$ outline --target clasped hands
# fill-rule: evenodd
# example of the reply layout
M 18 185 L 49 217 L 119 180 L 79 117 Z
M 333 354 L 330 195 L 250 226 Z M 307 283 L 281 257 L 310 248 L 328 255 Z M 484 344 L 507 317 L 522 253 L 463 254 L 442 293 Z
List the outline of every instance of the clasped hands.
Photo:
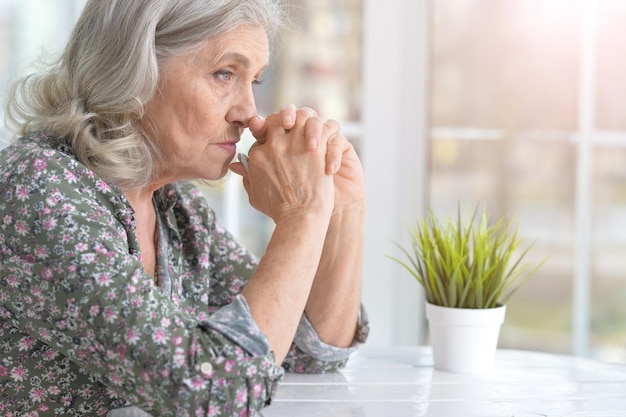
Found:
M 339 123 L 334 120 L 322 121 L 314 110 L 307 108 L 296 109 L 295 105 L 288 105 L 281 108 L 279 112 L 270 114 L 266 118 L 256 117 L 249 122 L 249 129 L 256 141 L 250 149 L 246 168 L 241 162 L 234 162 L 230 167 L 232 171 L 242 176 L 244 188 L 248 194 L 251 205 L 275 220 L 283 211 L 304 206 L 311 206 L 330 204 L 332 210 L 364 204 L 364 184 L 361 164 L 351 143 L 341 134 Z

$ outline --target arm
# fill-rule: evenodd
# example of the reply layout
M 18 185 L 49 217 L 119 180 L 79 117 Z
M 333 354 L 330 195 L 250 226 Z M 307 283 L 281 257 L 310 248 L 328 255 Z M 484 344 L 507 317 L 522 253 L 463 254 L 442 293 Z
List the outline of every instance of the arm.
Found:
M 309 340 L 305 344 L 318 337 L 328 344 L 331 351 L 333 347 L 348 347 L 365 340 L 368 329 L 366 318 L 362 317 L 361 323 L 355 336 L 360 303 L 362 252 L 363 248 L 364 200 L 363 172 L 353 147 L 339 133 L 338 123 L 331 121 L 322 123 L 311 109 L 303 109 L 296 112 L 292 106 L 285 106 L 279 113 L 271 116 L 279 121 L 280 128 L 290 130 L 295 120 L 306 120 L 305 142 L 309 151 L 315 150 L 320 143 L 327 143 L 326 162 L 326 173 L 334 173 L 335 203 L 331 220 L 325 236 L 323 251 L 309 298 L 306 307 L 306 315 L 317 333 L 312 337 L 310 331 L 299 331 Z M 265 142 L 269 126 L 262 118 L 251 123 L 250 129 L 261 143 Z M 290 359 L 288 368 L 303 369 L 302 360 L 309 361 L 301 353 L 293 349 L 291 356 L 298 355 L 302 359 Z M 303 367 L 314 372 L 320 372 L 332 365 L 315 363 Z M 239 167 L 235 167 L 236 172 L 244 173 Z M 303 349 L 308 350 L 301 342 L 297 341 Z
M 281 129 L 276 118 L 267 118 L 269 128 L 265 143 L 256 143 L 250 150 L 249 173 L 240 164 L 232 169 L 243 175 L 243 183 L 252 206 L 272 218 L 276 224 L 274 232 L 263 257 L 243 293 L 249 304 L 254 319 L 266 335 L 279 363 L 283 360 L 291 344 L 307 301 L 319 262 L 334 202 L 334 188 L 331 176 L 326 175 L 324 171 L 326 145 L 322 143 L 315 151 L 308 150 L 305 143 L 306 119 L 299 119 L 288 133 Z

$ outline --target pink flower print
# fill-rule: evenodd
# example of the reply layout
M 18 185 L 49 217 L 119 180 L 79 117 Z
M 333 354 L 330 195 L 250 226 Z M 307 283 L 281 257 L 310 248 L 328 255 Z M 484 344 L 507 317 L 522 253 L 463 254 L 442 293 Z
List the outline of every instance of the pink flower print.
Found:
M 139 334 L 134 331 L 134 329 L 129 329 L 127 333 L 127 338 L 126 336 L 127 341 L 130 345 L 134 345 L 139 339 Z
M 46 202 L 48 206 L 56 206 L 63 198 L 62 194 L 58 191 L 55 191 L 49 195 L 46 199 Z
M 19 282 L 14 275 L 10 275 L 7 279 L 8 285 L 13 288 L 17 288 L 19 286 Z
M 45 259 L 48 257 L 48 253 L 45 247 L 46 246 L 38 246 L 35 250 L 36 257 L 39 259 Z
M 175 349 L 175 353 L 173 357 L 172 366 L 175 368 L 182 368 L 185 366 L 186 362 L 186 358 L 184 354 L 184 350 L 180 347 Z
M 66 394 L 61 397 L 61 402 L 63 406 L 67 407 L 71 405 L 72 401 L 73 398 L 71 394 Z
M 253 386 L 253 393 L 254 397 L 258 399 L 262 393 L 263 392 L 263 388 L 261 384 L 259 383 L 255 383 Z
M 29 337 L 24 337 L 18 341 L 18 345 L 19 351 L 25 351 L 30 349 L 30 348 L 33 344 L 34 340 L 32 337 L 28 336 Z
M 116 374 L 114 373 L 110 373 L 110 379 L 112 384 L 116 386 L 120 386 L 122 385 L 122 381 L 120 377 Z
M 101 180 L 97 182 L 96 186 L 99 191 L 104 192 L 108 192 L 111 190 L 108 184 L 105 182 Z
M 162 345 L 166 344 L 167 339 L 167 335 L 165 331 L 163 329 L 159 328 L 155 331 L 154 338 L 154 339 L 158 344 Z
M 126 356 L 127 348 L 127 347 L 124 343 L 120 343 L 117 347 L 117 355 L 123 358 Z
M 224 368 L 225 372 L 229 373 L 233 371 L 235 367 L 235 361 L 233 360 L 227 360 L 224 364 Z
M 40 338 L 45 341 L 50 341 L 52 337 L 49 331 L 45 329 L 41 329 L 39 333 Z
M 140 376 L 141 378 L 144 382 L 149 383 L 151 380 L 150 374 L 146 371 L 144 371 L 140 373 Z M 140 388 L 140 390 L 142 390 L 144 389 Z
M 109 323 L 113 323 L 116 321 L 117 317 L 117 313 L 114 309 L 110 307 L 106 307 L 104 311 L 104 316 L 105 320 Z
M 61 391 L 59 387 L 57 386 L 52 386 L 48 388 L 48 390 L 49 394 L 55 396 L 59 395 Z
M 37 411 L 41 412 L 45 412 L 49 411 L 50 407 L 46 404 L 39 404 L 37 408 Z
M 30 399 L 34 402 L 40 402 L 42 401 L 44 397 L 45 391 L 43 388 L 39 387 L 40 388 L 35 388 L 30 391 L 29 395 Z
M 52 268 L 46 267 L 42 269 L 40 275 L 44 280 L 48 281 L 53 278 L 54 274 L 54 270 L 53 272 Z
M 51 360 L 57 357 L 58 355 L 58 351 L 54 350 L 48 350 L 44 353 L 44 357 L 48 360 Z
M 20 236 L 24 236 L 28 233 L 28 229 L 23 221 L 20 220 L 16 222 L 16 226 L 15 227 L 17 232 Z
M 90 306 L 89 311 L 90 316 L 96 316 L 98 315 L 100 311 L 100 307 L 99 306 L 94 304 Z
M 46 169 L 47 164 L 44 158 L 37 158 L 33 163 L 33 168 L 36 170 L 34 171 L 40 172 Z
M 183 340 L 182 336 L 176 336 L 172 338 L 172 344 L 175 346 L 179 346 L 181 345 Z
M 97 278 L 97 282 L 100 286 L 107 287 L 111 284 L 112 280 L 107 274 L 103 273 L 104 274 L 100 274 Z
M 257 374 L 257 367 L 253 365 L 252 365 L 247 369 L 246 374 L 248 377 L 252 377 Z
M 135 296 L 137 297 L 133 297 L 132 302 L 133 307 L 139 307 L 143 305 L 143 300 L 139 297 Z
M 77 177 L 73 172 L 65 170 L 64 175 L 65 180 L 69 182 L 67 183 L 73 184 L 78 182 L 78 178 Z
M 48 218 L 44 221 L 43 225 L 46 230 L 51 230 L 55 228 L 57 224 L 57 222 L 55 218 L 51 217 L 49 218 Z
M 23 202 L 27 200 L 29 198 L 29 194 L 26 186 L 22 185 L 18 185 L 16 188 L 16 195 L 18 200 Z
M 12 369 L 11 374 L 11 378 L 15 381 L 24 381 L 24 378 L 26 374 L 26 369 L 22 366 L 20 366 L 20 367 Z
M 205 380 L 202 378 L 195 378 L 193 379 L 192 380 L 192 389 L 196 391 L 198 391 L 203 390 L 206 385 Z
M 219 415 L 219 410 L 218 406 L 214 405 L 210 405 L 208 409 L 208 416 L 210 417 L 214 417 Z
M 8 368 L 0 365 L 0 377 L 4 377 L 8 375 Z
M 246 387 L 242 387 L 237 393 L 236 396 L 236 400 L 239 405 L 241 405 L 245 403 L 247 399 L 247 391 Z
M 13 217 L 10 215 L 5 215 L 3 219 L 3 223 L 6 225 L 9 225 L 13 223 Z

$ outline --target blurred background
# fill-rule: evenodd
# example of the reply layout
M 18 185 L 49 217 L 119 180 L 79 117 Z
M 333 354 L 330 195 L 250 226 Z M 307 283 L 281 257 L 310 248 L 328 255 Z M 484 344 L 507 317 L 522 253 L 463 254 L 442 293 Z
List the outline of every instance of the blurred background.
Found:
M 548 257 L 548 261 L 509 302 L 499 347 L 588 355 L 604 360 L 626 363 L 626 104 L 626 0 L 292 0 L 292 23 L 273 52 L 273 62 L 264 84 L 257 89 L 259 112 L 264 115 L 289 102 L 317 109 L 322 117 L 338 119 L 362 158 L 366 174 L 368 201 L 363 297 L 372 323 L 371 345 L 428 344 L 421 290 L 404 270 L 384 256 L 399 256 L 393 242 L 407 243 L 406 229 L 431 206 L 437 213 L 454 215 L 458 204 L 469 212 L 479 203 L 485 204 L 492 217 L 516 218 L 525 242 L 534 244 L 527 258 L 533 265 Z M 0 90 L 2 94 L 11 80 L 30 71 L 32 60 L 41 54 L 56 54 L 65 42 L 85 0 L 0 0 Z M 203 187 L 220 220 L 260 257 L 272 227 L 271 222 L 250 208 L 237 176 L 230 176 L 223 181 Z M 0 147 L 10 139 L 3 127 L 0 131 Z M 242 148 L 253 141 L 248 136 Z

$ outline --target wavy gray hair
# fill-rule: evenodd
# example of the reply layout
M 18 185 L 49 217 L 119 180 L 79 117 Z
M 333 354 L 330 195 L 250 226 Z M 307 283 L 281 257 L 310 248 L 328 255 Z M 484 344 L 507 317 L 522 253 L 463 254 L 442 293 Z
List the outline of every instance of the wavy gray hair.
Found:
M 139 122 L 144 112 L 144 105 L 156 91 L 159 75 L 159 66 L 168 59 L 201 48 L 209 38 L 222 35 L 241 25 L 262 26 L 272 39 L 283 23 L 285 9 L 282 2 L 275 0 L 89 0 L 77 22 L 64 52 L 56 62 L 44 72 L 34 73 L 15 82 L 7 93 L 6 122 L 15 129 L 18 136 L 44 128 L 71 146 L 79 160 L 103 178 L 128 191 L 144 187 L 158 174 L 158 167 L 162 157 L 157 144 L 148 139 Z

